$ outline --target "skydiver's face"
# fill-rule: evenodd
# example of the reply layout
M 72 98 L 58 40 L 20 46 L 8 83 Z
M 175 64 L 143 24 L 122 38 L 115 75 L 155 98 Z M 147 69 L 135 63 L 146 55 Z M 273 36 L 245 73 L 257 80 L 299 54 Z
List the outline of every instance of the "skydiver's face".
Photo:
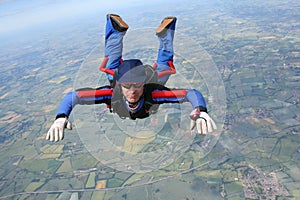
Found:
M 130 103 L 134 103 L 138 101 L 141 97 L 143 93 L 144 85 L 143 83 L 121 83 L 121 87 L 122 93 L 127 101 Z

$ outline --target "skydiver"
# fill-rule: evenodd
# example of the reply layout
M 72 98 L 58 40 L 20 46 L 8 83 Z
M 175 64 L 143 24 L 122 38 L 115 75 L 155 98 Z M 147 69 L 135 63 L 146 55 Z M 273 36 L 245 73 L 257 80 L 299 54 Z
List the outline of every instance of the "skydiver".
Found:
M 72 125 L 68 118 L 73 108 L 77 105 L 106 104 L 109 109 L 114 113 L 118 114 L 120 118 L 138 119 L 142 119 L 156 113 L 158 105 L 166 103 L 178 103 L 189 102 L 194 106 L 190 116 L 191 122 L 191 130 L 197 127 L 197 132 L 201 134 L 206 134 L 216 129 L 216 125 L 207 112 L 205 99 L 199 91 L 195 89 L 171 89 L 164 86 L 169 78 L 170 74 L 174 73 L 175 69 L 173 65 L 173 41 L 176 21 L 176 17 L 165 17 L 156 30 L 156 34 L 160 42 L 157 59 L 153 69 L 150 65 L 143 64 L 139 59 L 134 59 L 122 60 L 123 38 L 129 27 L 125 21 L 119 16 L 114 14 L 109 14 L 105 17 L 107 18 L 105 37 L 105 57 L 99 69 L 106 72 L 110 85 L 100 87 L 95 89 L 91 88 L 82 88 L 68 93 L 63 99 L 60 105 L 54 122 L 47 133 L 46 139 L 52 141 L 58 141 L 64 139 L 64 128 L 72 130 Z

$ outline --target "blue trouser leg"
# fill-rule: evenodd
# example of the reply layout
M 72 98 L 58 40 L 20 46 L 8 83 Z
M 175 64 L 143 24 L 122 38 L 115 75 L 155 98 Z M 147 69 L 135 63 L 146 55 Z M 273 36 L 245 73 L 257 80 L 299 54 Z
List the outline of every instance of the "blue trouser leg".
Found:
M 113 70 L 117 69 L 120 64 L 120 61 L 122 57 L 123 43 L 123 38 L 126 32 L 127 31 L 121 32 L 115 30 L 112 24 L 110 17 L 107 16 L 106 30 L 105 35 L 105 57 L 108 57 L 109 59 L 107 63 L 106 67 Z M 113 80 L 113 76 L 107 74 L 108 79 L 111 81 Z
M 170 70 L 170 68 L 168 62 L 169 61 L 173 61 L 174 52 L 173 47 L 173 43 L 175 28 L 176 20 L 174 20 L 166 32 L 167 33 L 162 36 L 158 36 L 158 37 L 160 44 L 158 52 L 157 61 L 156 60 L 157 65 L 157 69 L 156 69 L 158 73 L 162 71 L 169 70 Z M 165 76 L 158 79 L 159 82 L 166 83 L 169 78 L 170 75 Z

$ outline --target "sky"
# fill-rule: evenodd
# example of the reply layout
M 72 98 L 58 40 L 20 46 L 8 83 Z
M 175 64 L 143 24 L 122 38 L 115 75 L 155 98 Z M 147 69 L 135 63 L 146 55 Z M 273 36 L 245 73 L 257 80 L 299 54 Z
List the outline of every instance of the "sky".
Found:
M 6 0 L 2 1 L 0 0 L 0 34 L 8 34 L 28 29 L 41 25 L 57 21 L 58 20 L 66 20 L 71 19 L 77 16 L 82 15 L 88 14 L 94 12 L 105 12 L 110 13 L 114 10 L 124 8 L 127 6 L 137 6 L 143 4 L 147 4 L 147 2 L 135 0 L 128 0 L 124 1 L 112 0 L 107 1 L 99 0 L 84 0 L 86 1 L 78 0 L 11 0 Z M 152 3 L 155 1 L 151 1 Z

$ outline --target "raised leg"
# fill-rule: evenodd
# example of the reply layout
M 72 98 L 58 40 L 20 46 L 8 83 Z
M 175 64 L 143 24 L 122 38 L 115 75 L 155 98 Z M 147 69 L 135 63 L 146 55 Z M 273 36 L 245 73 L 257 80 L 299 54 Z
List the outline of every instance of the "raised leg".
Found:
M 105 43 L 105 57 L 108 57 L 108 61 L 105 67 L 112 70 L 116 70 L 120 64 L 122 56 L 123 44 L 123 38 L 126 33 L 126 32 L 129 27 L 122 19 L 119 15 L 113 14 L 109 14 L 106 16 L 107 22 L 106 22 Z M 109 74 L 106 75 L 111 83 L 113 79 L 113 76 Z
M 156 70 L 158 73 L 165 71 L 170 71 L 170 61 L 172 64 L 173 60 L 174 53 L 173 46 L 173 42 L 176 23 L 176 17 L 166 17 L 157 28 L 156 30 L 156 34 L 158 37 L 160 44 L 159 46 L 157 59 L 156 64 Z M 165 84 L 169 78 L 169 77 L 171 73 L 165 73 L 168 75 L 163 75 L 161 78 L 159 75 L 159 80 L 158 80 L 161 84 Z

